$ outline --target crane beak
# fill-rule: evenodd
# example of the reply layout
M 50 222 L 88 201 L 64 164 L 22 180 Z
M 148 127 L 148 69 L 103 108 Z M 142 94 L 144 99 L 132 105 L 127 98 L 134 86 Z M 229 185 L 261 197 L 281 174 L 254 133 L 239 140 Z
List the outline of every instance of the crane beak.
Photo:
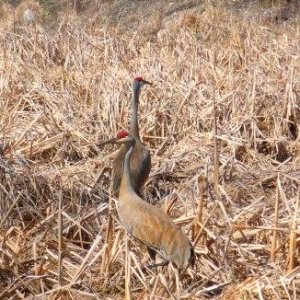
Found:
M 143 82 L 143 84 L 153 85 L 152 84 L 152 83 L 146 80 L 141 81 Z
M 113 138 L 111 139 L 110 139 L 99 144 L 96 145 L 99 147 L 101 147 L 108 144 L 112 144 L 116 143 L 117 139 L 118 138 Z
M 121 139 L 117 139 L 115 142 L 115 143 L 120 144 L 125 144 L 129 143 L 131 144 L 135 144 L 135 139 L 133 137 L 129 136 Z

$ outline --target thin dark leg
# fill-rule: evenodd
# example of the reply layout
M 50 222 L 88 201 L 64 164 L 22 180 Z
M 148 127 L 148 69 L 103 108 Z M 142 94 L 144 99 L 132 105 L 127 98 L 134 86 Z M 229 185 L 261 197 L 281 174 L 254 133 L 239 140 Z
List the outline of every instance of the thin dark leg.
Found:
M 155 263 L 156 255 L 156 251 L 153 249 L 149 247 L 147 247 L 147 251 L 152 261 L 153 260 Z

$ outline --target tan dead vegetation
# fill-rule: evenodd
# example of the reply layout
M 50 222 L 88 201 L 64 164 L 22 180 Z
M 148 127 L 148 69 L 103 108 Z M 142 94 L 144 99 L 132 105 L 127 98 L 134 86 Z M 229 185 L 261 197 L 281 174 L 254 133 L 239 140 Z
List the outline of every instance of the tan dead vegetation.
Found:
M 249 17 L 249 12 L 229 9 L 223 5 L 213 6 L 206 2 L 187 11 L 176 11 L 176 17 L 153 12 L 153 20 L 136 26 L 137 34 L 118 28 L 115 22 L 96 24 L 97 17 L 89 22 L 62 14 L 57 21 L 58 30 L 49 32 L 41 25 L 21 27 L 15 33 L 10 19 L 1 19 L 0 101 L 0 217 L 0 299 L 30 299 L 34 294 L 39 299 L 121 299 L 125 296 L 134 299 L 202 299 L 209 289 L 219 299 L 297 299 L 300 294 L 299 166 L 300 34 L 297 16 L 275 25 L 274 19 Z M 154 83 L 153 88 L 143 91 L 140 106 L 140 122 L 141 134 L 152 152 L 153 164 L 149 180 L 144 191 L 145 198 L 155 205 L 163 207 L 188 234 L 197 255 L 195 269 L 190 268 L 180 281 L 176 280 L 172 266 L 156 270 L 142 269 L 150 262 L 144 246 L 127 237 L 119 224 L 115 208 L 116 200 L 111 198 L 112 209 L 108 210 L 110 178 L 109 170 L 117 148 L 96 149 L 97 143 L 113 136 L 119 129 L 128 128 L 132 77 L 142 75 Z M 217 137 L 219 168 L 214 168 L 214 114 L 217 124 Z M 225 285 L 222 293 L 218 285 Z M 216 283 L 209 287 L 208 281 Z

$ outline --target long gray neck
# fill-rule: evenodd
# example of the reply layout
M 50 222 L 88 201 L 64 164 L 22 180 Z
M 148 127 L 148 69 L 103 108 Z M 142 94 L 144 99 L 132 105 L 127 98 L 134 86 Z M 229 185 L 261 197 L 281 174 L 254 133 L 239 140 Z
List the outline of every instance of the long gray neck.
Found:
M 121 182 L 121 190 L 125 190 L 128 192 L 134 193 L 134 190 L 132 186 L 130 168 L 130 163 L 131 155 L 133 151 L 134 147 L 134 143 L 135 142 L 131 143 L 127 152 L 125 156 L 123 170 L 123 174 Z
M 140 91 L 140 87 L 137 87 L 133 88 L 132 107 L 132 111 L 130 129 L 130 135 L 135 138 L 141 138 L 139 137 L 138 118 L 138 111 L 139 101 Z

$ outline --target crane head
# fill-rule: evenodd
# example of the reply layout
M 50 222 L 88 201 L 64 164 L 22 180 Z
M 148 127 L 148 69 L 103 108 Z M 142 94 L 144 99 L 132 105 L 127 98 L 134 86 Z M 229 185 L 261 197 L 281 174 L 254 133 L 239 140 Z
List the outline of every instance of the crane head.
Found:
M 117 132 L 116 137 L 103 142 L 99 144 L 98 143 L 98 147 L 103 146 L 108 144 L 123 143 L 130 142 L 133 138 L 129 136 L 129 135 L 128 131 L 124 130 L 119 130 L 121 131 Z
M 146 80 L 142 77 L 136 77 L 133 82 L 133 87 L 134 89 L 138 89 L 142 87 L 143 85 L 147 84 L 152 85 L 152 83 Z
M 98 147 L 103 146 L 109 144 L 124 144 L 128 143 L 129 144 L 134 142 L 135 141 L 133 137 L 130 136 L 128 131 L 124 130 L 119 130 L 121 131 L 117 132 L 116 137 L 106 141 L 99 144 L 98 143 Z
M 124 130 L 122 130 L 118 132 L 115 139 L 114 138 L 114 143 L 121 144 L 127 144 L 131 145 L 135 144 L 135 139 L 129 135 L 128 131 Z
M 126 137 L 129 136 L 129 132 L 125 130 L 120 130 L 122 131 L 117 132 L 116 139 L 121 139 Z
M 126 144 L 130 146 L 134 146 L 135 145 L 135 141 L 134 137 L 130 136 L 127 130 L 122 130 L 117 133 L 116 138 L 115 137 L 112 141 L 111 139 L 111 143 L 122 144 Z

